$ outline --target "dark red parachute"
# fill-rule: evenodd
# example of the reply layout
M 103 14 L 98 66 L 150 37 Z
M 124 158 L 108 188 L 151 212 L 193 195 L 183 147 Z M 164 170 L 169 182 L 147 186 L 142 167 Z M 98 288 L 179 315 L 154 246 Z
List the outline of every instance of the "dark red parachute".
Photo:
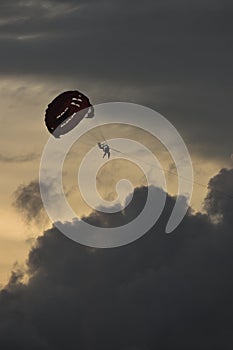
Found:
M 62 93 L 55 98 L 48 106 L 45 113 L 45 123 L 48 130 L 55 137 L 65 134 L 71 130 L 77 125 L 78 125 L 83 118 L 86 117 L 90 118 L 94 116 L 94 110 L 87 96 L 80 92 L 76 90 L 77 91 L 67 91 Z

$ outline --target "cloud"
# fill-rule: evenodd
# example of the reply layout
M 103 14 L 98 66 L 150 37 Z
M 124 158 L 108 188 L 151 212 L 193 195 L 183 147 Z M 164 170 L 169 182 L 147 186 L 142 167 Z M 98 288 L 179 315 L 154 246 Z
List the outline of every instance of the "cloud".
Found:
M 39 185 L 37 180 L 35 180 L 26 185 L 20 185 L 16 190 L 13 195 L 14 196 L 13 205 L 22 215 L 27 223 L 45 224 L 48 219 L 41 199 Z
M 208 157 L 223 158 L 232 151 L 231 136 L 231 98 L 232 86 L 230 78 L 231 74 L 233 53 L 231 42 L 233 4 L 227 0 L 219 1 L 170 0 L 162 1 L 147 0 L 145 5 L 138 1 L 127 0 L 127 6 L 121 1 L 59 1 L 47 1 L 38 2 L 34 1 L 16 1 L 13 5 L 2 1 L 0 11 L 2 20 L 0 41 L 1 49 L 1 58 L 0 75 L 33 76 L 41 80 L 69 81 L 68 86 L 84 89 L 95 103 L 117 100 L 130 101 L 145 104 L 155 109 L 164 115 L 181 131 L 196 153 L 201 153 Z
M 195 82 L 199 81 L 198 77 L 202 74 L 202 83 L 215 70 L 215 75 L 223 74 L 222 67 L 221 71 L 216 70 L 219 56 L 216 52 L 216 45 L 221 46 L 221 56 L 226 52 L 231 54 L 230 47 L 222 46 L 222 40 L 227 43 L 227 35 L 229 36 L 232 24 L 230 18 L 233 8 L 229 1 L 224 1 L 219 5 L 209 2 L 210 7 L 199 1 L 172 1 L 160 2 L 148 1 L 146 10 L 137 2 L 128 1 L 130 11 L 122 8 L 122 1 L 117 2 L 101 0 L 98 5 L 92 1 L 79 2 L 69 1 L 47 1 L 43 2 L 30 1 L 30 6 L 25 2 L 16 2 L 14 6 L 5 7 L 5 19 L 13 12 L 24 15 L 24 21 L 2 25 L 2 32 L 10 38 L 2 40 L 2 45 L 9 48 L 13 55 L 8 55 L 5 62 L 4 49 L 2 58 L 6 68 L 31 74 L 40 73 L 80 76 L 110 81 L 124 78 L 124 81 L 145 83 L 150 86 L 156 82 L 163 83 L 170 77 L 170 83 L 174 82 L 175 77 L 187 83 L 191 76 Z M 21 60 L 14 61 L 15 52 L 22 58 L 26 58 L 25 63 Z M 40 35 L 37 40 L 31 39 L 29 35 Z M 29 36 L 28 40 L 18 40 L 19 36 L 24 37 Z M 213 60 L 208 62 L 211 55 Z M 26 50 L 30 55 L 26 57 Z M 214 52 L 217 57 L 213 57 Z
M 232 273 L 233 260 L 232 255 L 232 223 L 225 214 L 233 210 L 233 202 L 228 196 L 222 196 L 220 210 L 223 220 L 216 225 L 210 219 L 215 203 L 219 202 L 219 198 L 213 187 L 217 183 L 222 192 L 228 191 L 233 179 L 233 171 L 224 169 L 210 181 L 210 191 L 207 203 L 211 197 L 211 203 L 207 207 L 207 215 L 189 212 L 182 223 L 171 236 L 164 234 L 166 223 L 176 199 L 168 196 L 165 210 L 157 223 L 145 236 L 133 243 L 120 248 L 110 249 L 93 249 L 82 246 L 66 238 L 53 227 L 37 239 L 37 243 L 30 252 L 27 264 L 30 276 L 27 286 L 22 284 L 19 272 L 11 278 L 10 282 L 0 294 L 0 342 L 1 348 L 14 349 L 19 346 L 25 349 L 77 349 L 119 349 L 126 350 L 175 349 L 232 349 L 233 344 L 232 333 L 233 316 L 232 303 L 232 294 L 233 290 Z M 144 201 L 145 188 L 135 189 L 134 204 L 130 210 L 131 214 L 138 210 L 138 205 Z M 88 219 L 93 222 L 101 221 L 101 213 L 97 219 L 92 216 Z M 118 217 L 118 222 L 124 222 L 123 212 Z
M 43 187 L 43 191 L 51 191 L 51 196 L 52 204 L 56 207 L 58 199 L 60 198 L 57 192 L 57 179 L 52 178 L 48 178 L 45 184 L 41 182 L 39 186 L 38 180 L 34 180 L 26 184 L 20 184 L 13 194 L 13 200 L 12 204 L 15 209 L 20 213 L 25 222 L 29 224 L 33 223 L 40 227 L 38 228 L 45 227 L 49 223 L 49 219 L 45 210 L 42 200 L 40 190 L 40 186 Z M 71 194 L 73 189 L 71 188 L 69 191 L 65 189 L 65 196 L 67 197 Z
M 33 153 L 29 153 L 31 154 L 21 155 L 11 156 L 3 154 L 0 154 L 0 162 L 5 163 L 15 163 L 30 162 L 36 159 L 38 159 L 38 155 Z
M 233 169 L 222 169 L 219 174 L 212 178 L 209 183 L 209 188 L 210 190 L 205 201 L 205 208 L 209 214 L 213 217 L 217 217 L 217 219 L 221 219 L 221 221 L 226 222 L 232 226 L 233 224 L 232 213 L 233 191 L 233 184 L 232 180 L 233 176 Z

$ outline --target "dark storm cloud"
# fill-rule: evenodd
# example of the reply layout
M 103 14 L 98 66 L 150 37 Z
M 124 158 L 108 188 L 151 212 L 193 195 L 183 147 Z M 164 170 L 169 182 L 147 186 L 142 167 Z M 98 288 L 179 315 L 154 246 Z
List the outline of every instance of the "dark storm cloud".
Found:
M 231 204 L 233 201 L 233 169 L 230 170 L 226 169 L 222 169 L 219 174 L 212 178 L 209 184 L 209 187 L 211 190 L 208 195 L 205 202 L 205 207 L 208 212 L 211 216 L 216 217 L 222 219 L 233 227 L 232 207 Z M 222 191 L 222 185 L 224 182 L 224 194 Z M 230 200 L 226 200 L 227 197 Z
M 169 214 L 174 204 L 174 199 L 168 196 L 167 204 L 163 214 L 155 226 L 144 237 L 129 245 L 114 249 L 92 249 L 81 246 L 67 239 L 54 228 L 45 232 L 43 237 L 39 237 L 36 245 L 29 254 L 28 266 L 31 276 L 27 285 L 23 285 L 20 281 L 22 277 L 19 272 L 13 274 L 9 284 L 0 294 L 0 348 L 12 350 L 17 348 L 30 349 L 55 350 L 67 348 L 71 349 L 155 350 L 153 349 L 231 350 L 233 345 L 232 327 L 233 323 L 233 313 L 232 296 L 233 291 L 232 272 L 233 261 L 232 252 L 232 225 L 222 209 L 222 222 L 217 225 L 212 224 L 206 215 L 189 213 L 181 224 L 172 235 L 165 235 L 164 231 Z M 233 182 L 233 170 L 223 170 L 211 181 L 218 184 L 222 191 L 227 191 L 230 181 Z M 221 200 L 221 208 L 233 209 L 233 201 L 223 195 L 220 200 L 212 188 L 210 195 L 212 200 L 210 210 Z M 135 191 L 135 211 L 144 196 L 145 189 L 141 188 Z

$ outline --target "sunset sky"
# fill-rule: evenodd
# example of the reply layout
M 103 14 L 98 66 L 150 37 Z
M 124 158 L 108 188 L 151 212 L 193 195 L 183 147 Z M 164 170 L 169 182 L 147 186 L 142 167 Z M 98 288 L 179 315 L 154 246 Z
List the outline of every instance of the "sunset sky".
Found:
M 69 348 L 133 350 L 172 349 L 232 349 L 233 341 L 231 331 L 233 323 L 231 294 L 233 290 L 232 275 L 233 262 L 230 249 L 232 245 L 233 176 L 232 107 L 232 61 L 233 3 L 227 0 L 147 0 L 143 2 L 127 0 L 80 0 L 10 1 L 0 0 L 0 101 L 1 105 L 0 156 L 1 172 L 0 285 L 3 290 L 0 295 L 1 319 L 4 325 L 0 330 L 0 349 L 11 349 L 20 346 L 24 349 L 62 349 L 69 343 Z M 167 174 L 169 201 L 162 220 L 145 236 L 129 246 L 110 250 L 92 250 L 70 241 L 53 228 L 41 205 L 38 187 L 39 166 L 43 149 L 50 135 L 44 124 L 44 114 L 48 104 L 55 96 L 66 90 L 79 90 L 88 96 L 93 104 L 118 101 L 135 103 L 152 108 L 168 119 L 179 132 L 188 147 L 193 164 L 195 181 L 203 186 L 195 184 L 190 213 L 170 240 L 163 233 L 164 221 L 174 201 L 173 197 L 177 192 L 177 177 Z M 135 187 L 144 185 L 144 177 L 133 165 L 113 161 L 102 170 L 102 176 L 107 176 L 106 181 L 97 183 L 104 198 L 112 199 L 114 182 L 126 176 Z M 68 192 L 75 186 L 75 178 L 70 175 L 93 140 L 89 139 L 75 148 L 65 164 L 64 182 Z M 93 219 L 91 210 L 86 207 L 79 194 L 71 194 L 68 201 L 76 207 L 79 215 L 89 215 L 87 220 L 104 220 L 101 216 Z M 174 169 L 168 153 L 155 143 L 152 148 L 165 168 Z M 151 144 L 150 136 L 141 133 L 141 140 L 146 145 Z M 144 187 L 137 189 L 138 203 L 142 202 Z M 125 133 L 132 138 L 138 137 L 133 129 Z M 76 340 L 74 321 L 79 333 Z M 132 205 L 129 218 L 136 209 Z

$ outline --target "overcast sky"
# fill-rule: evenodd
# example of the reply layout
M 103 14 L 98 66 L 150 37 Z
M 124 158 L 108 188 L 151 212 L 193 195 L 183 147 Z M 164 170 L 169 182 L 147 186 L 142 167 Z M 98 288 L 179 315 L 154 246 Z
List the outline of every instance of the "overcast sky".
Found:
M 0 1 L 0 123 L 1 204 L 0 257 L 0 285 L 7 285 L 0 295 L 1 314 L 0 327 L 0 348 L 12 350 L 17 348 L 54 350 L 63 348 L 134 350 L 175 349 L 232 350 L 232 258 L 232 174 L 232 120 L 233 2 L 228 0 L 146 0 L 142 2 L 127 0 L 72 1 L 48 0 Z M 155 227 L 141 239 L 131 245 L 113 250 L 93 250 L 69 241 L 53 228 L 44 214 L 38 190 L 38 173 L 41 153 L 49 135 L 43 123 L 44 112 L 48 103 L 60 92 L 77 88 L 88 95 L 93 104 L 111 101 L 122 101 L 138 103 L 152 108 L 164 115 L 178 130 L 189 148 L 198 182 L 211 185 L 202 213 L 190 212 L 172 237 L 163 234 L 167 217 L 175 201 L 170 195 L 163 216 Z M 199 209 L 207 191 L 195 187 L 193 206 Z M 100 222 L 107 219 L 93 214 L 87 220 Z M 137 189 L 137 204 L 141 204 L 144 189 Z M 135 204 L 128 213 L 129 217 L 138 209 Z M 26 277 L 30 279 L 27 285 L 21 283 Z M 27 260 L 26 270 L 21 266 Z M 34 236 L 35 246 L 30 245 Z M 44 232 L 45 224 L 50 228 Z M 19 264 L 12 268 L 15 261 Z
M 0 71 L 1 77 L 30 77 L 39 78 L 47 82 L 52 79 L 60 82 L 64 81 L 77 87 L 81 86 L 90 94 L 94 103 L 110 100 L 130 100 L 151 106 L 163 114 L 182 131 L 187 141 L 194 144 L 204 154 L 228 158 L 232 151 L 231 132 L 232 120 L 231 116 L 232 64 L 233 55 L 232 44 L 232 36 L 233 24 L 232 20 L 233 6 L 230 0 L 216 1 L 170 0 L 160 1 L 148 0 L 142 3 L 138 1 L 32 1 L 19 1 L 9 2 L 2 0 L 0 7 L 1 44 Z

